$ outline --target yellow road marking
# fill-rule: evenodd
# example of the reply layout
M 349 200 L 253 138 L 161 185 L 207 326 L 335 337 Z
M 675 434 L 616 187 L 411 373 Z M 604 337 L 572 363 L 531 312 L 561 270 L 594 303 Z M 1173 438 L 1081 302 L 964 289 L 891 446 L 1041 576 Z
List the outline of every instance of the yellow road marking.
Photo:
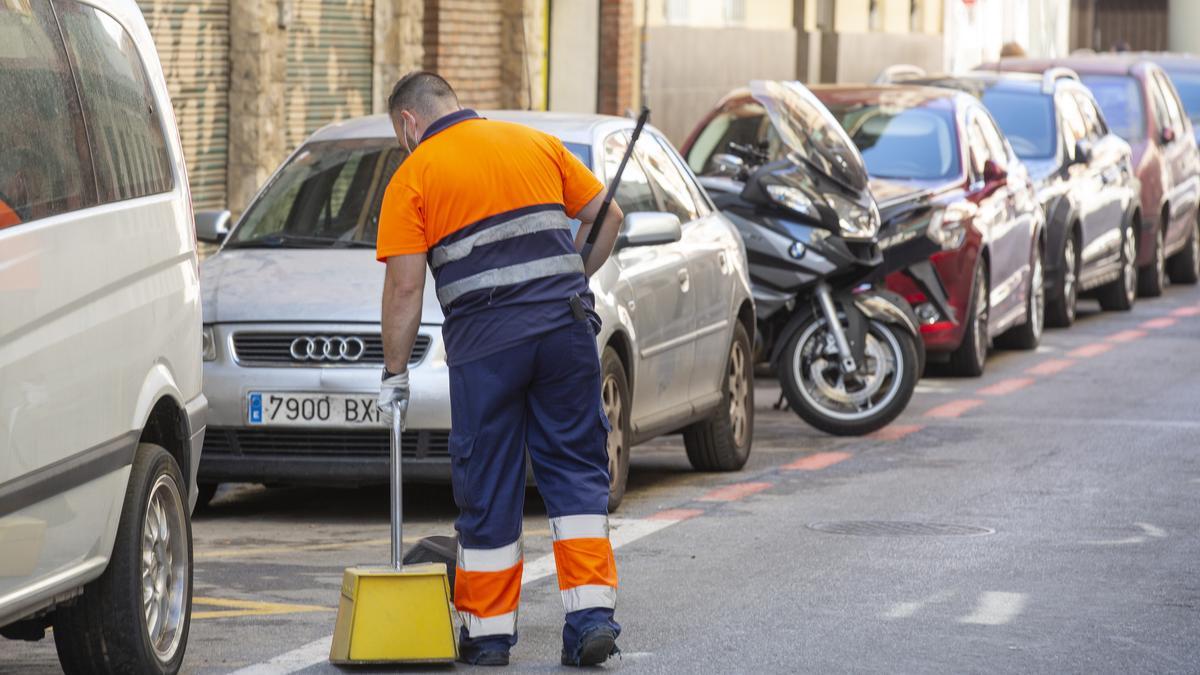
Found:
M 390 538 L 370 539 L 316 544 L 254 546 L 220 548 L 193 552 L 193 558 L 197 561 L 252 557 L 293 553 L 299 551 L 318 551 L 341 550 L 362 547 L 386 546 L 390 544 Z M 550 533 L 549 528 L 524 531 L 524 538 L 548 537 Z M 403 541 L 407 544 L 415 544 L 424 537 L 405 537 Z
M 228 618 L 250 616 L 260 616 L 315 612 L 333 612 L 334 608 L 321 606 L 227 599 L 200 597 L 193 597 L 193 605 L 220 607 L 227 609 L 203 611 L 193 611 L 191 617 L 195 619 Z

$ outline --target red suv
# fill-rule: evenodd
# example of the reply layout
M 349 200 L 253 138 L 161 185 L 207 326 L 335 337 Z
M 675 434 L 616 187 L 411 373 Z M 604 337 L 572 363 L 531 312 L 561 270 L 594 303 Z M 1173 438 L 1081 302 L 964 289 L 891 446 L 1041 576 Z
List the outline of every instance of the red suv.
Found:
M 863 155 L 883 222 L 880 234 L 887 269 L 902 269 L 886 277 L 887 288 L 904 295 L 917 312 L 928 352 L 949 354 L 952 367 L 959 375 L 981 375 L 993 337 L 1020 348 L 1037 347 L 1045 318 L 1041 254 L 1044 218 L 1029 177 L 985 108 L 974 97 L 944 89 L 909 86 L 857 86 L 846 87 L 814 86 L 810 88 L 840 122 Z M 698 126 L 682 150 L 693 170 L 702 175 L 714 171 L 713 156 L 728 152 L 729 142 L 771 147 L 761 109 L 745 92 L 736 92 L 722 101 Z
M 1007 59 L 980 69 L 1042 73 L 1050 67 L 1064 66 L 1076 71 L 1100 105 L 1111 130 L 1131 144 L 1134 168 L 1141 184 L 1141 230 L 1138 243 L 1139 293 L 1146 296 L 1160 296 L 1169 276 L 1172 282 L 1193 284 L 1200 280 L 1200 236 L 1197 207 L 1200 202 L 1200 153 L 1194 140 L 1192 124 L 1171 81 L 1161 67 L 1139 54 L 1104 54 L 1055 59 Z

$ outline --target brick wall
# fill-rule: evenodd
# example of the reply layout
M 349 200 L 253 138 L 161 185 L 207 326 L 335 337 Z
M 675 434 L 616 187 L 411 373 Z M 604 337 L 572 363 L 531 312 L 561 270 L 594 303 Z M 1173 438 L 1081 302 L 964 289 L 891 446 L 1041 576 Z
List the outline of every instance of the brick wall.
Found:
M 601 0 L 600 15 L 600 40 L 598 86 L 598 113 L 621 115 L 634 106 L 634 80 L 638 72 L 634 59 L 634 42 L 637 38 L 637 33 L 633 20 L 633 0 Z
M 424 68 L 438 73 L 447 79 L 459 95 L 460 101 L 464 106 L 486 109 L 503 107 L 503 52 L 504 42 L 502 38 L 503 0 L 425 0 L 424 33 Z

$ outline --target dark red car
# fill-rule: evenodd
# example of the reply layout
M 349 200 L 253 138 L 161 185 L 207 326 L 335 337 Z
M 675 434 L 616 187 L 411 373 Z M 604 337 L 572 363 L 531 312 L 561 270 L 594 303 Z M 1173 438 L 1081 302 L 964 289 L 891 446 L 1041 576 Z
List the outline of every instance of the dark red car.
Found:
M 1038 344 L 1043 327 L 1044 297 L 1041 257 L 1044 218 L 1030 179 L 987 111 L 974 97 L 944 89 L 908 86 L 814 86 L 810 88 L 842 124 L 863 155 L 883 222 L 880 236 L 887 266 L 903 270 L 886 276 L 886 285 L 912 303 L 922 323 L 921 330 L 929 353 L 948 353 L 953 370 L 964 375 L 980 375 L 992 339 L 999 337 L 1016 347 L 1033 348 Z M 697 127 L 682 149 L 693 170 L 702 175 L 719 171 L 712 159 L 734 143 L 758 145 L 766 150 L 780 147 L 768 137 L 769 127 L 758 104 L 742 91 L 725 98 Z
M 980 69 L 1042 73 L 1050 67 L 1064 66 L 1076 71 L 1100 105 L 1111 130 L 1131 144 L 1134 169 L 1141 184 L 1141 229 L 1138 243 L 1139 293 L 1149 296 L 1160 296 L 1169 276 L 1172 282 L 1193 284 L 1200 280 L 1200 225 L 1197 208 L 1200 203 L 1200 154 L 1197 150 L 1192 124 L 1167 73 L 1143 54 L 1104 54 L 1055 59 L 1007 59 Z

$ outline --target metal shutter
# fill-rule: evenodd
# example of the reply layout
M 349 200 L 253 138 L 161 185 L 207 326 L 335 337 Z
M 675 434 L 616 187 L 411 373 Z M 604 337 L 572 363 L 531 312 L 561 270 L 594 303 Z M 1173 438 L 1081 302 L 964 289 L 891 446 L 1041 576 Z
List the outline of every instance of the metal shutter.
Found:
M 199 210 L 226 208 L 230 64 L 229 57 L 229 0 L 138 0 L 157 47 L 174 108 L 188 170 L 194 208 Z
M 285 139 L 290 151 L 315 130 L 331 122 L 370 113 L 372 105 L 374 0 L 295 0 L 288 32 L 288 45 L 286 74 Z

